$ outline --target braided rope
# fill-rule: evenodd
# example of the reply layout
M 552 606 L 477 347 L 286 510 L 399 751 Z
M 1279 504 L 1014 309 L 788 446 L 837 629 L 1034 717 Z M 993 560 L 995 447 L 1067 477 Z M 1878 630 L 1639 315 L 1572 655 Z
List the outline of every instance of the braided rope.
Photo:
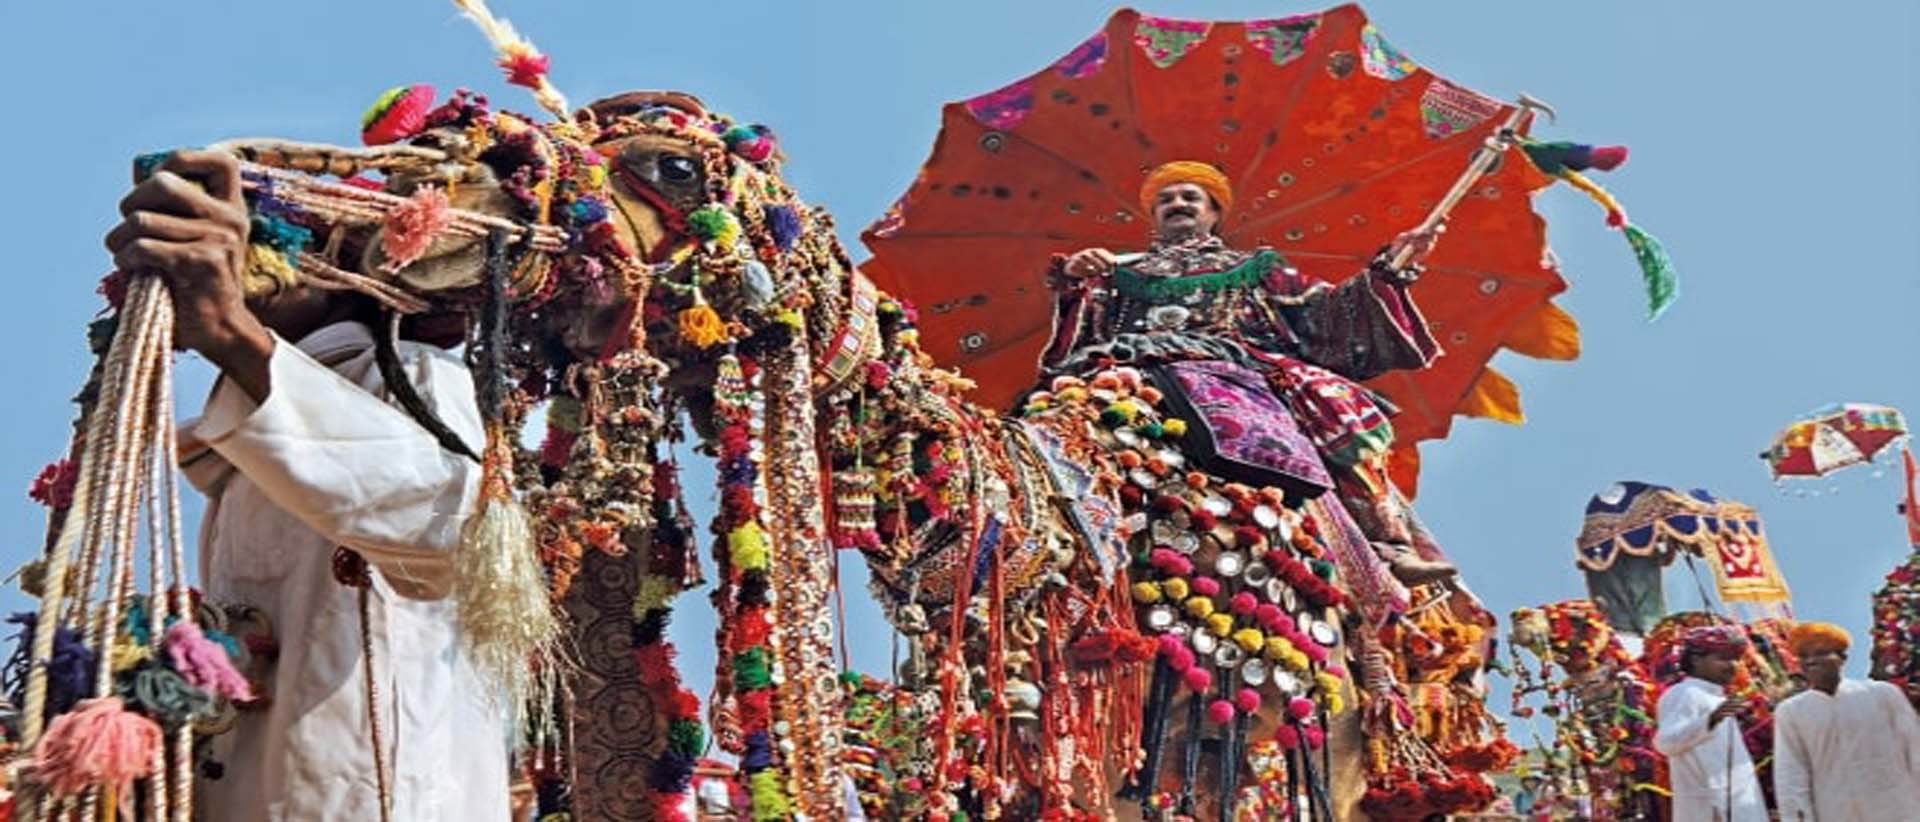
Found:
M 42 736 L 54 629 L 61 624 L 85 628 L 87 640 L 99 655 L 93 696 L 106 697 L 113 693 L 112 649 L 119 631 L 122 611 L 137 589 L 135 570 L 143 511 L 149 545 L 147 628 L 157 646 L 168 619 L 194 620 L 181 580 L 184 566 L 177 485 L 173 476 L 177 435 L 173 428 L 172 365 L 173 305 L 163 282 L 152 276 L 133 277 L 100 376 L 99 391 L 82 424 L 81 464 L 72 505 L 53 544 L 32 652 L 22 726 L 22 748 L 30 751 Z M 190 819 L 192 724 L 182 721 L 170 744 L 157 751 L 144 809 L 144 818 L 185 822 Z M 40 819 L 112 819 L 120 798 L 114 790 L 93 789 L 75 801 L 34 797 L 31 804 Z

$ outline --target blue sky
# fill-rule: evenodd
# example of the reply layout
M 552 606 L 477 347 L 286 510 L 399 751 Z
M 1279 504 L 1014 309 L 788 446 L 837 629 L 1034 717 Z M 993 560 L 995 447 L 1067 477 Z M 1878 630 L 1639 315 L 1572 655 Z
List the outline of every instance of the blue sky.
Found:
M 1858 470 L 1835 479 L 1831 496 L 1792 499 L 1774 490 L 1756 455 L 1791 417 L 1830 401 L 1886 402 L 1920 414 L 1920 341 L 1915 96 L 1916 11 L 1909 2 L 1840 0 L 1774 13 L 1748 2 L 1437 2 L 1390 0 L 1366 6 L 1394 45 L 1446 77 L 1500 97 L 1528 91 L 1557 105 L 1563 118 L 1543 135 L 1632 146 L 1634 159 L 1607 181 L 1640 223 L 1664 238 L 1682 270 L 1682 299 L 1657 325 L 1645 323 L 1638 276 L 1624 246 L 1580 195 L 1555 189 L 1538 199 L 1571 289 L 1560 301 L 1584 327 L 1585 355 L 1576 363 L 1500 362 L 1521 388 L 1530 421 L 1522 428 L 1467 421 L 1427 453 L 1420 510 L 1495 612 L 1584 594 L 1571 554 L 1586 497 L 1621 478 L 1705 488 L 1758 506 L 1802 617 L 1837 621 L 1864 635 L 1869 593 L 1904 552 L 1895 478 Z M 112 225 L 135 153 L 260 134 L 352 143 L 361 109 L 388 86 L 417 82 L 484 90 L 497 104 L 532 112 L 531 100 L 500 82 L 481 38 L 444 3 L 425 0 L 135 2 L 0 3 L 0 75 L 12 79 L 0 153 L 13 159 L 1 236 L 12 293 L 0 303 L 0 353 L 11 399 L 0 411 L 0 558 L 9 569 L 38 551 L 43 512 L 23 495 L 29 479 L 64 447 L 73 394 L 86 366 L 81 329 L 98 304 L 91 287 L 109 264 L 98 239 Z M 931 145 L 941 103 L 992 89 L 1049 63 L 1099 27 L 1114 6 L 1086 1 L 632 3 L 613 0 L 496 0 L 495 6 L 554 57 L 553 80 L 577 102 L 633 87 L 690 90 L 715 108 L 771 125 L 782 135 L 790 178 L 809 200 L 829 206 L 852 237 L 906 187 Z M 890 642 L 849 562 L 848 605 L 855 665 L 883 671 Z M 689 680 L 703 691 L 712 670 L 705 596 L 688 595 L 674 625 Z M 1144 12 L 1192 18 L 1265 18 L 1318 8 L 1309 2 L 1163 2 L 1143 5 Z M 194 407 L 211 378 L 203 363 L 185 357 L 181 404 Z M 711 512 L 710 471 L 688 476 L 697 513 Z M 1690 582 L 1669 577 L 1676 607 L 1694 603 Z M 8 591 L 0 606 L 19 611 L 26 599 Z

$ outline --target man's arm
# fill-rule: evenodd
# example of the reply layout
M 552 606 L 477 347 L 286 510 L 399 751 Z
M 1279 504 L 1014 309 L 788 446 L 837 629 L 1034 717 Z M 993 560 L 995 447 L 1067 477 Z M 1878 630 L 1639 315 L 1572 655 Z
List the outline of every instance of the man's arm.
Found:
M 195 433 L 282 508 L 333 542 L 354 549 L 390 577 L 413 583 L 419 596 L 443 596 L 451 582 L 451 554 L 474 507 L 481 468 L 469 459 L 445 450 L 436 438 L 408 415 L 317 362 L 292 345 L 279 344 L 268 362 L 273 389 L 264 402 L 255 402 L 246 389 L 225 378 L 218 384 Z M 450 355 L 435 351 L 409 364 L 422 397 L 461 439 L 478 447 L 483 437 L 469 373 Z
M 1780 821 L 1785 822 L 1802 822 L 1814 819 L 1812 776 L 1804 739 L 1797 719 L 1798 713 L 1784 703 L 1774 719 L 1773 774 Z
M 1713 707 L 1691 688 L 1681 691 L 1671 691 L 1663 696 L 1658 706 L 1658 726 L 1653 742 L 1655 749 L 1666 756 L 1672 757 L 1684 754 L 1711 739 L 1713 726 L 1711 716 Z

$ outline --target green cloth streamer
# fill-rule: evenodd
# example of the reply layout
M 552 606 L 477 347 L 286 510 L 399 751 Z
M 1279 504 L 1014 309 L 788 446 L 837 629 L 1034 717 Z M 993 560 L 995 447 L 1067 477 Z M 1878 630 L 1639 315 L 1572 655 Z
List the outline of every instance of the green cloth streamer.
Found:
M 1677 275 L 1670 258 L 1664 247 L 1655 237 L 1629 222 L 1621 228 L 1631 247 L 1642 272 L 1649 303 L 1649 321 L 1656 319 L 1677 299 L 1678 285 Z

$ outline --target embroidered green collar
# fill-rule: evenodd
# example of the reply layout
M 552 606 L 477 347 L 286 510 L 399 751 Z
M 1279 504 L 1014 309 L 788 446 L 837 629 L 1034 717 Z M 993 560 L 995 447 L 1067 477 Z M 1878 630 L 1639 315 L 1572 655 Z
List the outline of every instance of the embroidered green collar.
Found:
M 1141 274 L 1123 266 L 1114 270 L 1114 287 L 1118 293 L 1126 297 L 1150 301 L 1157 301 L 1183 296 L 1199 291 L 1216 292 L 1253 286 L 1262 282 L 1281 259 L 1277 252 L 1270 250 L 1261 250 L 1241 263 L 1227 270 L 1205 274 L 1175 277 L 1158 277 Z

